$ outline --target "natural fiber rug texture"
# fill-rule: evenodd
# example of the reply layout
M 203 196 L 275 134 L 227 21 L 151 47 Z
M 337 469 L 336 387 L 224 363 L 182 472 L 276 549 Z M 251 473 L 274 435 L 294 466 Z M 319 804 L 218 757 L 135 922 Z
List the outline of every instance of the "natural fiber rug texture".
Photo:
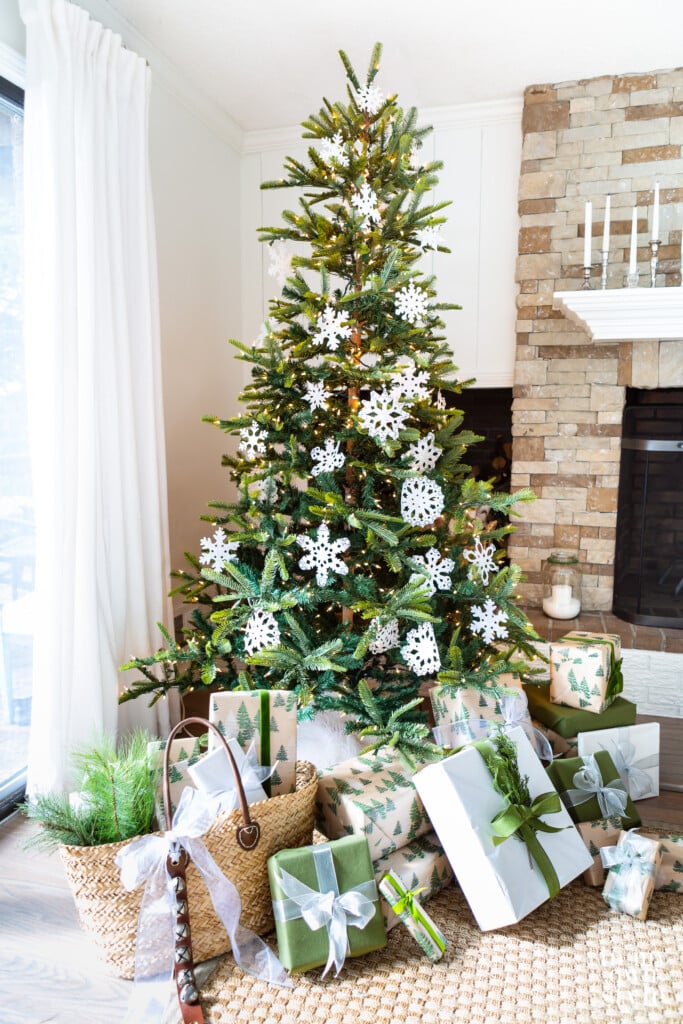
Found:
M 209 1024 L 418 1024 L 438 1024 L 461 1021 L 470 1024 L 514 1024 L 533 1021 L 542 1024 L 655 1024 L 683 1021 L 683 897 L 658 891 L 653 896 L 646 922 L 608 910 L 599 890 L 588 888 L 580 879 L 512 928 L 481 933 L 459 888 L 454 884 L 430 901 L 427 907 L 449 942 L 443 961 L 430 964 L 402 925 L 390 930 L 387 948 L 367 956 L 347 960 L 339 977 L 320 980 L 321 969 L 294 976 L 294 989 L 271 987 L 240 972 L 227 954 L 202 987 L 202 1005 Z

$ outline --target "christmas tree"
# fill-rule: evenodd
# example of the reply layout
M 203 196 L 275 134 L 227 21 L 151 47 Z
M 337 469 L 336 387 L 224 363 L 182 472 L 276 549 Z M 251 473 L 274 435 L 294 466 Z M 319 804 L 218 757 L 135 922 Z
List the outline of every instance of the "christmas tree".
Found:
M 515 599 L 519 568 L 505 563 L 504 540 L 516 502 L 532 498 L 531 492 L 493 493 L 491 484 L 473 479 L 464 459 L 468 445 L 480 439 L 464 429 L 456 398 L 462 389 L 438 312 L 451 307 L 437 301 L 433 278 L 422 273 L 419 261 L 426 251 L 449 252 L 439 237 L 445 203 L 429 204 L 440 164 L 422 159 L 422 143 L 430 128 L 419 127 L 416 109 L 402 110 L 395 96 L 383 96 L 376 84 L 381 50 L 375 47 L 365 82 L 360 81 L 343 52 L 348 101 L 328 103 L 302 124 L 310 144 L 307 162 L 287 158 L 284 177 L 261 187 L 300 189 L 299 210 L 283 212 L 283 225 L 260 229 L 278 267 L 287 273 L 280 297 L 273 301 L 260 338 L 252 347 L 235 342 L 240 358 L 251 364 L 251 382 L 240 397 L 246 409 L 235 418 L 206 418 L 238 441 L 236 454 L 223 457 L 239 495 L 234 502 L 209 504 L 214 533 L 203 540 L 201 557 L 188 555 L 190 569 L 176 573 L 179 594 L 195 606 L 179 642 L 164 631 L 165 647 L 125 665 L 142 671 L 121 699 L 203 687 L 295 689 L 302 715 L 321 709 L 339 709 L 372 743 L 397 742 L 405 752 L 423 747 L 429 735 L 417 691 L 426 679 L 449 685 L 493 686 L 501 673 L 525 670 L 519 655 L 533 656 L 535 634 Z M 494 521 L 485 523 L 475 514 L 485 504 Z M 305 243 L 306 255 L 290 255 L 291 243 Z

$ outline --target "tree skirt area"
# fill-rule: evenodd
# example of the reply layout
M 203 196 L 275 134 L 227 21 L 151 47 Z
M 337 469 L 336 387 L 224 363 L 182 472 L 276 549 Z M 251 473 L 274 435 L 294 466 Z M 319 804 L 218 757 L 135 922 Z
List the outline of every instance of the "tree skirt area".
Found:
M 390 930 L 387 948 L 361 958 L 347 959 L 339 977 L 320 980 L 321 969 L 292 977 L 296 987 L 290 990 L 267 985 L 238 971 L 230 954 L 222 958 L 201 989 L 205 1020 L 211 1024 L 433 1024 L 463 1020 L 472 1024 L 517 1024 L 522 1021 L 543 1024 L 654 1024 L 683 1021 L 683 897 L 665 892 L 654 893 L 646 922 L 608 910 L 599 890 L 589 888 L 579 879 L 515 926 L 494 932 L 481 933 L 458 886 L 454 884 L 428 902 L 430 912 L 449 944 L 442 962 L 430 964 L 401 924 Z

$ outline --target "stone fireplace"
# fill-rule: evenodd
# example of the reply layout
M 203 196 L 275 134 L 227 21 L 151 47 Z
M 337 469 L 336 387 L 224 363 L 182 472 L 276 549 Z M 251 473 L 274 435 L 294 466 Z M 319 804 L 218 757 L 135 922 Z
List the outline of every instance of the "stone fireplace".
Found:
M 556 292 L 580 289 L 583 275 L 585 201 L 593 201 L 592 263 L 600 261 L 605 197 L 611 195 L 610 251 L 607 288 L 623 289 L 628 265 L 632 210 L 637 205 L 639 287 L 649 286 L 650 226 L 655 181 L 660 183 L 660 256 L 657 289 L 681 285 L 681 225 L 683 221 L 683 69 L 648 74 L 604 77 L 591 80 L 529 87 L 525 94 L 522 161 L 519 192 L 520 229 L 516 279 L 519 283 L 515 380 L 513 392 L 513 441 L 512 490 L 530 485 L 538 500 L 524 509 L 510 544 L 510 556 L 525 570 L 527 581 L 520 590 L 527 605 L 541 606 L 543 562 L 554 548 L 576 549 L 582 566 L 583 607 L 598 611 L 612 608 L 622 421 L 627 389 L 683 388 L 683 318 L 679 339 L 628 337 L 602 342 L 593 341 L 588 330 L 553 305 Z M 600 268 L 593 268 L 592 288 L 600 289 Z

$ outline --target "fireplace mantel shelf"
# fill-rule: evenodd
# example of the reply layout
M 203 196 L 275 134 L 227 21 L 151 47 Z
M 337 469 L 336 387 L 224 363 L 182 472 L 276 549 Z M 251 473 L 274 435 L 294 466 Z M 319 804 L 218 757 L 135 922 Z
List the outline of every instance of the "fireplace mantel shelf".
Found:
M 591 289 L 558 292 L 554 294 L 553 306 L 588 331 L 594 341 L 646 339 L 683 339 L 683 287 L 644 288 L 633 288 L 597 290 Z

